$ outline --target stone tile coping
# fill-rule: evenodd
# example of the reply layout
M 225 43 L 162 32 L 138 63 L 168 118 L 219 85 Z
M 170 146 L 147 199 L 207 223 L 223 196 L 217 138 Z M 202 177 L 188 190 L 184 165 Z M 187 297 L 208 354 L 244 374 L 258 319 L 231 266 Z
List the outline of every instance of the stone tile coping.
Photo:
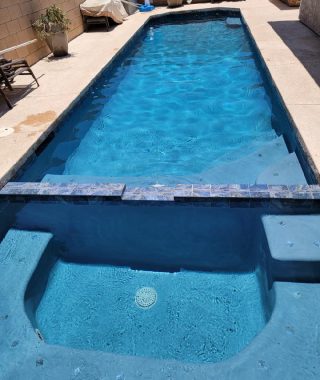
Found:
M 233 200 L 233 202 L 249 200 L 266 200 L 270 199 L 297 200 L 320 200 L 320 185 L 294 185 L 290 186 L 282 185 L 241 185 L 237 184 L 219 185 L 203 184 L 205 185 L 182 184 L 174 186 L 169 186 L 157 185 L 146 187 L 131 187 L 124 184 L 100 183 L 62 183 L 56 184 L 40 182 L 8 182 L 0 191 L 0 197 L 13 197 L 40 198 L 44 197 L 99 198 L 107 198 L 111 200 L 136 201 L 211 201 L 218 200 L 223 201 Z
M 64 196 L 73 197 L 95 197 L 113 199 L 119 199 L 120 200 L 125 188 L 125 184 L 110 184 L 100 183 L 92 184 L 72 183 L 66 184 L 62 183 L 58 184 L 30 182 L 8 182 L 0 191 L 0 196 L 11 196 L 15 195 L 28 197 L 33 196 L 38 197 L 54 197 L 59 196 L 64 197 Z

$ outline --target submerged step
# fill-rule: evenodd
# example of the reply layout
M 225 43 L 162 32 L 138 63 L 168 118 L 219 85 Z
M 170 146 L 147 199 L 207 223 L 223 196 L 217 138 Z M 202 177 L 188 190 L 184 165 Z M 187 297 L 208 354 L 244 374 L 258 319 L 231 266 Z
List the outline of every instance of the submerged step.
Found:
M 232 17 L 228 17 L 226 20 L 226 24 L 230 27 L 237 28 L 242 26 L 242 22 L 240 18 Z
M 277 162 L 270 165 L 258 176 L 257 181 L 258 184 L 269 184 L 278 185 L 285 184 L 289 185 L 302 184 L 307 184 L 307 182 L 302 169 L 300 165 L 299 161 L 295 153 L 291 153 L 283 158 Z
M 7 291 L 11 293 L 14 288 L 16 293 L 18 287 L 20 291 L 24 291 L 26 283 L 25 283 L 43 254 L 53 236 L 51 233 L 44 232 L 10 229 L 0 244 L 0 268 L 2 285 L 0 289 L 5 293 Z M 4 298 L 7 295 L 3 294 Z

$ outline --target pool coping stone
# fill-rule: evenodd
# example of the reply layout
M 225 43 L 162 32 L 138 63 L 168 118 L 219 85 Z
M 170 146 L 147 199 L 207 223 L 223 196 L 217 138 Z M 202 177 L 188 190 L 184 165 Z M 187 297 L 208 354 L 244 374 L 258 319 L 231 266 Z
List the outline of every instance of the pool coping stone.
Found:
M 100 183 L 65 183 L 25 182 L 8 182 L 0 191 L 0 199 L 4 197 L 9 197 L 46 198 L 65 197 L 79 199 L 90 199 L 94 198 L 99 199 L 119 200 L 126 201 L 170 201 L 195 202 L 204 201 L 226 203 L 231 202 L 245 205 L 246 201 L 263 202 L 267 203 L 274 200 L 298 201 L 296 200 L 307 201 L 311 200 L 320 201 L 320 185 L 250 185 L 232 184 L 226 185 L 206 184 L 202 185 L 194 184 L 180 184 L 173 186 L 167 186 L 157 185 L 145 187 L 135 187 L 124 184 Z

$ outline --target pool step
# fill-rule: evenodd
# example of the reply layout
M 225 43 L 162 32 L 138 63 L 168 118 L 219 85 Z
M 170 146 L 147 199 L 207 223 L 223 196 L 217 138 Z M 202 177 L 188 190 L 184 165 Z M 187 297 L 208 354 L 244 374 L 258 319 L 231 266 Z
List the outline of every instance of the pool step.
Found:
M 141 186 L 147 186 L 156 183 L 171 185 L 179 183 L 216 183 L 223 184 L 234 183 L 255 184 L 253 183 L 274 185 L 281 184 L 305 184 L 307 183 L 300 165 L 295 153 L 289 153 L 282 137 L 280 136 L 263 144 L 254 142 L 241 148 L 226 154 L 222 159 L 221 164 L 217 163 L 210 169 L 196 174 L 184 176 L 171 176 L 129 177 L 116 177 L 77 175 L 66 175 L 46 174 L 41 182 L 61 184 L 80 183 L 113 183 L 124 182 L 128 185 Z
M 28 343 L 39 344 L 39 339 L 31 325 L 27 315 L 34 306 L 36 299 L 41 291 L 38 287 L 33 289 L 34 297 L 30 302 L 25 303 L 26 285 L 33 273 L 49 244 L 52 238 L 52 233 L 10 229 L 0 243 L 0 271 L 1 275 L 0 298 L 0 316 L 7 318 L 6 325 L 0 325 L 0 334 L 2 341 L 0 346 L 12 347 L 13 336 L 18 341 L 23 338 Z M 8 333 L 4 334 L 5 328 Z
M 301 167 L 298 159 L 295 153 L 291 153 L 273 165 L 268 166 L 262 173 L 258 176 L 257 181 L 258 184 L 268 184 L 277 185 L 284 184 L 288 185 L 303 184 L 307 184 L 307 182 Z
M 0 269 L 2 285 L 1 291 L 11 293 L 13 288 L 17 297 L 24 297 L 25 285 L 33 270 L 36 266 L 52 238 L 54 236 L 50 233 L 44 232 L 10 229 L 0 244 Z M 0 305 L 2 300 L 7 296 L 4 293 L 0 298 Z
M 197 176 L 206 179 L 201 182 L 219 183 L 247 183 L 268 184 L 272 185 L 279 184 L 306 184 L 306 180 L 295 153 L 289 154 L 285 142 L 281 136 L 275 139 L 257 147 L 254 143 L 252 146 L 252 153 L 236 160 L 223 163 Z M 241 150 L 229 155 L 231 160 L 232 155 L 238 156 Z M 291 179 L 288 173 L 293 176 Z M 244 148 L 248 151 L 248 146 Z M 285 170 L 289 168 L 290 172 Z M 279 175 L 272 175 L 275 173 Z
M 272 272 L 275 280 L 286 281 L 320 282 L 320 215 L 270 215 L 262 217 L 262 221 L 270 251 Z

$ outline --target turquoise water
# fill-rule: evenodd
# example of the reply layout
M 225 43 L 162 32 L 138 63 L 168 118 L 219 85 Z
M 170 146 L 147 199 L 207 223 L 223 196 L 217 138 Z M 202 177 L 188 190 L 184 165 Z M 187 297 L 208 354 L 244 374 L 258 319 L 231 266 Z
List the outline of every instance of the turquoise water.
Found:
M 290 134 L 290 125 L 279 103 L 271 97 L 261 70 L 243 27 L 230 28 L 225 17 L 207 16 L 203 18 L 185 15 L 183 21 L 150 24 L 123 60 L 102 76 L 84 99 L 61 125 L 61 129 L 51 142 L 19 178 L 28 181 L 41 181 L 46 174 L 54 174 L 74 176 L 98 176 L 114 182 L 143 185 L 159 183 L 168 184 L 193 182 L 218 183 L 255 183 L 284 184 L 307 183 L 295 153 L 290 150 L 290 155 L 282 134 Z
M 59 260 L 51 271 L 47 288 L 36 311 L 37 324 L 47 343 L 63 345 L 83 349 L 99 350 L 118 354 L 143 356 L 162 359 L 175 359 L 190 362 L 217 362 L 232 356 L 248 345 L 264 326 L 267 319 L 263 305 L 258 277 L 256 273 L 212 273 L 185 271 L 174 273 L 143 271 L 118 267 L 70 263 Z M 140 307 L 135 296 L 137 291 L 144 287 L 153 288 L 157 294 L 156 301 L 148 308 Z

